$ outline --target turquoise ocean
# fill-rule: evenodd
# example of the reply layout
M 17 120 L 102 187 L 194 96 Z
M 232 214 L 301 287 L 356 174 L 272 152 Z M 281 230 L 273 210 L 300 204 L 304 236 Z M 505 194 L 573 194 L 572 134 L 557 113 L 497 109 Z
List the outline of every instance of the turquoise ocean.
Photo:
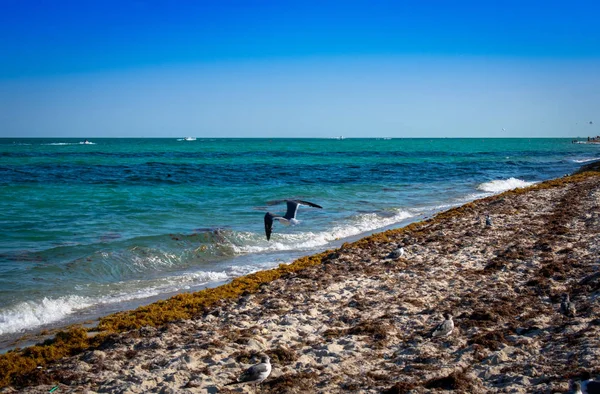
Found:
M 220 284 L 238 276 L 291 262 L 298 257 L 329 249 L 371 233 L 397 227 L 478 198 L 572 173 L 584 163 L 600 159 L 600 145 L 572 144 L 570 139 L 200 139 L 92 139 L 86 144 L 83 139 L 4 139 L 0 143 L 0 348 L 22 334 L 88 320 L 120 310 L 129 309 L 180 293 Z M 299 224 L 288 228 L 276 223 L 271 241 L 265 239 L 263 220 L 264 212 L 285 213 L 285 204 L 269 205 L 272 201 L 290 198 L 303 199 L 322 205 L 323 210 L 301 206 L 298 213 Z

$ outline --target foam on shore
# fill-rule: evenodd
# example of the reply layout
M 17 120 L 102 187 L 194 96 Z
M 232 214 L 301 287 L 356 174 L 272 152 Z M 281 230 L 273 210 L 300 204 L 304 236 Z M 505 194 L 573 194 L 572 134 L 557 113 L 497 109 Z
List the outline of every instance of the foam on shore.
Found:
M 535 184 L 535 182 L 530 182 L 512 177 L 511 178 L 500 180 L 495 180 L 488 182 L 483 183 L 477 186 L 477 189 L 485 192 L 492 193 L 499 193 L 517 188 L 523 188 Z

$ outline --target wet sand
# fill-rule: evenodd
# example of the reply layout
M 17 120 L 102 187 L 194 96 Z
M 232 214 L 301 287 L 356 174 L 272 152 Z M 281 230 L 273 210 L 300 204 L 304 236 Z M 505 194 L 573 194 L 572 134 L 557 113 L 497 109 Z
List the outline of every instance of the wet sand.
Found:
M 600 174 L 579 178 L 565 178 L 521 192 L 510 192 L 481 200 L 437 215 L 434 219 L 368 237 L 328 253 L 321 264 L 282 277 L 262 286 L 257 292 L 222 301 L 192 319 L 181 320 L 158 327 L 145 327 L 114 335 L 99 348 L 87 351 L 38 369 L 36 385 L 22 388 L 6 387 L 1 392 L 46 393 L 56 386 L 55 393 L 216 393 L 253 392 L 253 385 L 224 386 L 264 354 L 270 355 L 273 371 L 261 386 L 262 393 L 401 393 L 405 392 L 536 393 L 568 392 L 569 379 L 600 375 Z M 429 338 L 429 333 L 447 311 L 454 316 L 455 330 L 445 338 Z M 559 302 L 566 292 L 577 308 L 575 317 L 562 315 Z M 404 257 L 387 257 L 400 245 L 405 249 Z M 485 214 L 491 217 L 492 226 L 485 225 Z

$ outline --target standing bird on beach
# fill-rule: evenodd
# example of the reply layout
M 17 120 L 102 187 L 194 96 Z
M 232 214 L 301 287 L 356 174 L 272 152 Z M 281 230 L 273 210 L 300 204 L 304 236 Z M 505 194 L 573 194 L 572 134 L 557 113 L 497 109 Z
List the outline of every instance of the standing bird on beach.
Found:
M 562 314 L 568 317 L 575 317 L 576 313 L 576 308 L 574 304 L 570 301 L 569 295 L 566 293 L 564 294 L 563 295 L 563 300 L 562 298 L 560 309 Z
M 492 225 L 492 221 L 490 216 L 488 215 L 490 214 L 486 214 L 485 219 L 485 223 L 486 227 L 491 227 Z
M 256 392 L 256 386 L 260 384 L 270 375 L 272 368 L 270 362 L 270 358 L 266 355 L 261 356 L 261 362 L 250 367 L 243 372 L 237 379 L 238 380 L 225 384 L 230 385 L 243 383 L 247 383 L 254 384 L 255 390 Z
M 405 255 L 405 251 L 403 247 L 399 246 L 399 247 L 390 253 L 388 254 L 387 258 L 393 259 L 397 259 L 404 256 Z
M 449 313 L 444 313 L 445 320 L 437 325 L 430 333 L 430 338 L 445 337 L 451 334 L 454 328 L 454 323 L 452 319 L 452 315 Z
M 322 207 L 316 204 L 307 201 L 297 200 L 281 200 L 287 202 L 287 209 L 286 214 L 282 216 L 267 212 L 264 217 L 265 232 L 266 234 L 267 240 L 270 240 L 274 220 L 277 220 L 281 223 L 285 225 L 295 225 L 300 222 L 296 219 L 296 215 L 299 205 L 304 205 L 322 209 Z

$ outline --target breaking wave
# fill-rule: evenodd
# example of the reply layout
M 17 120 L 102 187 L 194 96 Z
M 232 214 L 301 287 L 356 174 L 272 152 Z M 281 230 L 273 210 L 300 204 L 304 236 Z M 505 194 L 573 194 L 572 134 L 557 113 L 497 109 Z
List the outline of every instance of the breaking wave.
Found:
M 399 223 L 415 215 L 400 208 L 384 212 L 362 213 L 348 218 L 321 231 L 302 231 L 302 225 L 289 228 L 278 226 L 270 241 L 266 240 L 263 233 L 247 232 L 219 229 L 204 229 L 199 233 L 188 235 L 173 234 L 149 237 L 144 237 L 91 247 L 86 257 L 79 257 L 64 265 L 74 275 L 85 279 L 74 287 L 75 294 L 47 296 L 40 299 L 24 301 L 0 309 L 0 335 L 17 333 L 32 330 L 89 314 L 91 310 L 108 309 L 124 302 L 131 302 L 201 287 L 274 266 L 282 261 L 274 256 L 289 258 L 295 254 L 303 254 L 327 247 L 329 243 Z M 46 258 L 56 255 L 80 254 L 82 246 L 72 246 L 45 251 L 40 254 Z M 156 278 L 144 280 L 135 279 L 143 272 Z M 101 283 L 97 282 L 100 277 L 106 278 Z M 208 272 L 208 267 L 218 268 Z M 285 252 L 277 256 L 272 253 Z
M 73 294 L 57 297 L 45 297 L 39 300 L 32 300 L 21 302 L 0 310 L 0 335 L 22 332 L 37 328 L 64 320 L 88 308 L 115 305 L 123 302 L 137 300 L 168 293 L 189 289 L 190 287 L 228 279 L 230 275 L 225 272 L 196 272 L 147 282 L 139 281 L 122 282 L 117 284 L 108 286 L 110 289 L 108 294 L 95 296 L 89 295 L 85 296 Z M 85 290 L 80 286 L 76 286 L 75 290 Z
M 362 213 L 351 218 L 347 221 L 333 226 L 324 231 L 312 232 L 280 232 L 275 230 L 269 242 L 264 239 L 264 234 L 244 233 L 238 234 L 245 241 L 233 246 L 235 251 L 240 254 L 249 253 L 259 253 L 290 250 L 310 250 L 325 246 L 331 242 L 365 233 L 399 223 L 414 216 L 415 215 L 407 211 L 398 209 L 388 213 Z
M 529 182 L 512 177 L 504 180 L 495 180 L 488 182 L 483 183 L 477 186 L 477 189 L 485 192 L 492 193 L 499 193 L 517 188 L 521 188 L 529 186 L 535 184 L 535 182 Z

